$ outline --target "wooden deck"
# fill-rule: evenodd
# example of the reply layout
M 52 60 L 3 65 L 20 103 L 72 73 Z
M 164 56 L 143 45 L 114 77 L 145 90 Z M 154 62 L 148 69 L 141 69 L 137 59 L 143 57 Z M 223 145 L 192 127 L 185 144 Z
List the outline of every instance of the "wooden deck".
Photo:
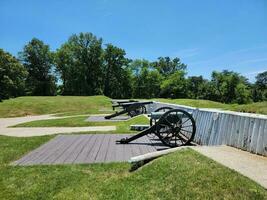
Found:
M 132 135 L 126 134 L 85 134 L 81 135 L 59 135 L 50 141 L 42 145 L 38 148 L 29 153 L 20 159 L 11 164 L 18 165 L 37 165 L 52 164 L 95 163 L 100 163 L 117 162 L 128 161 L 131 157 L 159 150 L 166 149 L 162 144 L 157 138 L 152 139 L 147 136 L 141 138 L 128 144 L 116 144 L 116 140 L 118 140 L 124 137 L 128 137 Z

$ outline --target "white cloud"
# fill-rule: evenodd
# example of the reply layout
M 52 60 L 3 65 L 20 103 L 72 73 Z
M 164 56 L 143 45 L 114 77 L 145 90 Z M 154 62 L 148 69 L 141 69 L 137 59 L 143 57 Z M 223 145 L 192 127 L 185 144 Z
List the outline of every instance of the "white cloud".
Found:
M 256 75 L 263 72 L 267 71 L 267 67 L 265 70 L 259 70 L 245 73 L 242 74 L 246 76 L 251 76 Z
M 173 53 L 173 57 L 178 57 L 185 58 L 192 57 L 199 54 L 199 49 L 197 48 L 193 48 L 189 49 L 183 49 Z

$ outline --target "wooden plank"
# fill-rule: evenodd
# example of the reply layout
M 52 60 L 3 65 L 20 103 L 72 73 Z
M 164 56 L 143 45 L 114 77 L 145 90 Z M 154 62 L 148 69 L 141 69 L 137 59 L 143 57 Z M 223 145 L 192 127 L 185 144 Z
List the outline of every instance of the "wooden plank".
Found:
M 111 134 L 110 140 L 108 146 L 107 153 L 105 158 L 105 162 L 112 162 L 116 161 L 115 159 L 116 145 L 119 145 L 117 144 L 116 143 L 117 138 L 118 140 L 117 135 L 113 134 L 112 136 Z
M 82 135 L 80 136 L 82 140 L 81 141 L 67 157 L 64 162 L 65 163 L 73 163 L 84 148 L 90 139 L 92 137 L 89 135 Z
M 144 136 L 131 143 L 127 144 L 116 144 L 116 140 L 126 137 L 132 136 L 132 134 L 120 134 L 122 135 L 114 134 L 92 134 L 88 135 L 67 135 L 59 136 L 38 148 L 16 162 L 17 164 L 21 163 L 25 165 L 42 164 L 53 164 L 76 163 L 87 163 L 104 162 L 127 161 L 133 156 L 137 156 L 151 152 L 157 151 L 157 149 L 161 148 L 161 142 L 157 143 L 146 136 Z
M 140 151 L 143 153 L 141 154 L 145 154 L 149 152 L 149 148 L 147 148 L 147 145 L 146 145 L 148 141 L 146 140 L 146 136 L 139 138 L 137 142 L 135 143 L 138 144 L 140 147 Z
M 62 148 L 63 150 L 65 146 L 66 147 L 67 144 L 71 144 L 74 140 L 77 137 L 71 136 L 64 136 L 62 139 L 62 140 L 61 144 L 58 145 L 54 148 L 48 149 L 46 153 L 37 160 L 35 161 L 37 165 L 38 164 L 49 164 L 53 163 L 53 162 L 62 152 Z
M 164 146 L 158 137 L 156 135 L 154 138 L 150 138 L 147 136 L 145 136 L 144 139 L 145 143 L 149 144 L 144 146 L 146 146 L 148 152 L 153 152 L 159 150 L 165 149 L 169 147 Z
M 131 158 L 132 154 L 131 147 L 132 143 L 128 143 L 130 144 L 124 144 L 123 147 L 123 151 L 122 149 L 123 153 L 122 155 L 123 155 L 121 160 L 123 161 L 127 161 Z M 126 136 L 129 137 L 131 137 L 131 135 Z M 134 140 L 133 142 L 135 142 Z
M 258 138 L 257 138 L 256 153 L 259 154 L 263 154 L 264 150 L 263 148 L 264 146 L 264 127 L 266 122 L 267 124 L 267 121 L 262 119 L 261 120 L 260 125 Z M 267 132 L 265 133 L 266 135 L 267 133 Z
M 67 143 L 69 143 L 73 142 L 73 139 L 74 137 L 65 136 L 61 138 L 61 143 L 57 144 L 54 148 L 47 149 L 47 150 L 43 155 L 38 158 L 40 159 L 33 161 L 37 164 L 51 164 L 52 162 L 51 160 L 55 159 L 61 152 L 62 148 L 64 148 L 64 145 L 65 147 Z
M 94 163 L 99 150 L 100 150 L 101 146 L 102 143 L 105 136 L 105 134 L 99 134 L 96 141 L 95 141 L 94 145 L 92 149 L 89 153 L 87 158 L 85 159 L 85 163 Z
M 100 162 L 104 162 L 107 154 L 108 149 L 111 136 L 110 134 L 105 134 L 103 140 L 101 144 L 101 146 L 96 156 L 95 161 L 95 162 L 99 163 Z
M 57 158 L 52 161 L 53 164 L 56 164 L 67 163 L 66 160 L 70 157 L 72 156 L 72 152 L 79 146 L 83 139 L 83 137 L 78 135 L 76 135 L 76 136 L 72 142 L 68 143 L 67 142 L 65 146 L 63 146 L 63 147 L 60 152 L 61 152 Z
M 62 145 L 64 145 L 64 143 L 67 138 L 63 135 L 58 142 L 51 144 L 43 151 L 36 155 L 37 156 L 33 158 L 28 160 L 29 161 L 26 161 L 25 165 L 40 164 L 41 162 L 42 161 L 48 158 L 50 155 L 51 154 L 61 148 Z
M 41 153 L 45 151 L 48 148 L 52 146 L 57 143 L 61 139 L 62 135 L 59 135 L 57 136 L 53 139 L 44 144 L 32 151 L 28 153 L 20 159 L 14 162 L 13 163 L 13 164 L 18 165 L 28 162 L 26 161 L 29 160 L 33 159 Z
M 96 134 L 90 134 L 90 137 L 87 143 L 82 150 L 75 160 L 74 163 L 84 163 L 92 149 L 94 148 L 94 145 L 97 139 L 98 135 Z
M 126 144 L 122 144 L 118 143 L 117 145 L 116 143 L 115 150 L 115 161 L 122 161 L 123 155 L 123 146 Z M 129 137 L 129 135 L 125 134 L 121 135 L 117 135 L 116 137 L 118 141 L 119 140 L 126 137 Z

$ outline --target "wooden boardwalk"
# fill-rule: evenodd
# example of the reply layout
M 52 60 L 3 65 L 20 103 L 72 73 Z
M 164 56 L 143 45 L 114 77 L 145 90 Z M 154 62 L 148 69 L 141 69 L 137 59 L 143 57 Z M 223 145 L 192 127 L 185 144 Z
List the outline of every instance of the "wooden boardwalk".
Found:
M 59 135 L 50 141 L 42 145 L 38 148 L 29 153 L 20 159 L 11 164 L 18 165 L 39 165 L 52 164 L 95 163 L 99 163 L 118 162 L 127 161 L 133 156 L 141 155 L 147 153 L 159 150 L 166 149 L 162 144 L 157 138 L 152 139 L 147 136 L 142 137 L 131 143 L 127 144 L 116 144 L 116 140 L 118 140 L 124 137 L 128 137 L 132 135 L 126 134 L 85 134 L 81 135 Z

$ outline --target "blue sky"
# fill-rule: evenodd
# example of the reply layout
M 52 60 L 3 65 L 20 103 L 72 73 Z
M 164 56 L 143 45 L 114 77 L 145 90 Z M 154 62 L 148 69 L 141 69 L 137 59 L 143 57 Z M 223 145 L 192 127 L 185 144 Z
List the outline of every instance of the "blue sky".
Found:
M 246 76 L 252 81 L 257 73 L 267 70 L 267 0 L 165 0 L 75 0 L 4 0 L 0 0 L 0 47 L 16 55 L 31 38 L 36 37 L 49 44 L 52 50 L 56 49 L 67 40 L 72 33 L 91 32 L 104 39 L 104 43 L 111 43 L 125 49 L 129 58 L 143 58 L 152 61 L 161 56 L 179 57 L 188 67 L 188 75 L 202 75 L 208 79 L 212 71 L 226 69 L 236 71 Z

